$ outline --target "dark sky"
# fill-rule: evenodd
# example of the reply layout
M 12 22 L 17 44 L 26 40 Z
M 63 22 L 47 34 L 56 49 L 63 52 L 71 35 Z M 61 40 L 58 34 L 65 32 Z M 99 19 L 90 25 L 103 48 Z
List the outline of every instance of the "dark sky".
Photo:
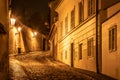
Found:
M 27 13 L 28 17 L 36 12 L 41 12 L 42 15 L 46 17 L 48 14 L 48 10 L 49 12 L 48 7 L 48 1 L 50 0 L 12 0 L 12 4 L 13 8 L 18 15 L 22 15 L 21 12 L 24 13 L 21 11 L 25 10 Z
M 47 20 L 48 22 L 49 15 L 48 17 L 49 13 L 48 2 L 51 0 L 12 0 L 12 4 L 11 6 L 13 11 L 13 15 L 15 15 L 15 17 L 19 19 L 22 23 L 32 28 L 33 28 L 37 29 L 43 33 L 46 33 L 46 29 L 48 33 L 48 28 L 47 30 L 45 25 L 44 25 Z

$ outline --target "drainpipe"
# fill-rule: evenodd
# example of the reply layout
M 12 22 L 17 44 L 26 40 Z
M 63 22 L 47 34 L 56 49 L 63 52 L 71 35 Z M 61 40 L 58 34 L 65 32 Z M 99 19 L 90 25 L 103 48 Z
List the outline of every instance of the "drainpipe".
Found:
M 96 0 L 96 72 L 99 73 L 100 73 L 99 68 L 99 32 L 98 28 L 99 30 L 98 26 L 99 28 L 98 23 L 98 16 L 99 18 L 98 13 L 99 15 L 98 8 L 99 8 L 98 5 L 98 0 Z

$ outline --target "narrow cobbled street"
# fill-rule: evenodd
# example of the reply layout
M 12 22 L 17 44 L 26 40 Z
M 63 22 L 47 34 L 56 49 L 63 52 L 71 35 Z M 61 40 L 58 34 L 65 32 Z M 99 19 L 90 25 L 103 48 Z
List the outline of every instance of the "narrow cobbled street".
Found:
M 82 73 L 81 74 L 81 70 L 73 68 L 67 65 L 53 59 L 49 54 L 49 52 L 33 52 L 35 53 L 22 54 L 18 55 L 14 55 L 10 56 L 10 70 L 9 72 L 10 76 L 10 80 L 97 80 L 99 80 Z M 102 78 L 102 76 L 101 79 L 98 79 L 100 80 L 105 80 L 103 79 Z

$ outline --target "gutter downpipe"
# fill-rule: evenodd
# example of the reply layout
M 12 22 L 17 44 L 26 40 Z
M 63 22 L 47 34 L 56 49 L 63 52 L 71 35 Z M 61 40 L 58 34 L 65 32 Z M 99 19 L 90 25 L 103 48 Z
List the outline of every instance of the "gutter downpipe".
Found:
M 96 0 L 96 72 L 99 73 L 100 73 L 99 68 L 99 39 L 98 41 L 99 37 L 98 39 L 99 35 L 99 31 L 98 28 L 99 30 L 98 26 L 99 28 L 98 23 L 98 16 L 99 18 L 98 13 L 99 15 L 98 8 L 98 0 Z

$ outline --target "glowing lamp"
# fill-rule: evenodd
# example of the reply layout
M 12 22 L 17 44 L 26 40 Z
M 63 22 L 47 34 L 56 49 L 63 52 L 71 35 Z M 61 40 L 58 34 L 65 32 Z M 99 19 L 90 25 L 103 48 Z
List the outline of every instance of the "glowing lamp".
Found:
M 15 25 L 15 21 L 17 21 L 13 18 L 11 18 L 10 21 L 11 21 L 11 25 L 14 26 Z
M 20 32 L 22 28 L 20 27 L 18 27 L 18 32 Z

